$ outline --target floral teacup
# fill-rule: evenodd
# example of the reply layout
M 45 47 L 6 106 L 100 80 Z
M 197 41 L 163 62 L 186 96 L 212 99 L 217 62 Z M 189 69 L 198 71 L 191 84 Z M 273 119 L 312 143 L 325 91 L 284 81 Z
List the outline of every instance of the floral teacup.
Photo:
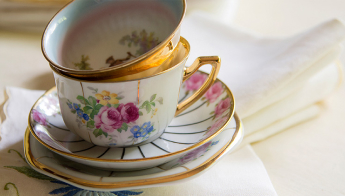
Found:
M 185 0 L 158 0 L 152 1 L 132 0 L 128 1 L 118 0 L 73 0 L 54 16 L 48 25 L 44 32 L 42 40 L 42 50 L 44 55 L 49 62 L 51 66 L 64 75 L 91 81 L 115 78 L 138 73 L 151 68 L 159 67 L 171 54 L 175 50 L 180 38 L 180 26 L 184 16 L 186 7 Z
M 189 67 L 185 69 L 185 64 L 189 54 L 190 48 L 189 44 L 185 39 L 181 37 L 179 45 L 179 53 L 174 59 L 179 62 L 170 68 L 152 76 L 135 80 L 119 82 L 84 81 L 68 77 L 57 72 L 54 72 L 62 116 L 66 125 L 70 130 L 84 139 L 96 145 L 115 147 L 120 147 L 136 145 L 145 141 L 148 142 L 152 141 L 160 136 L 171 121 L 175 115 L 179 114 L 200 98 L 211 87 L 217 76 L 220 66 L 220 58 L 215 56 L 200 57 Z M 194 94 L 179 104 L 178 103 L 179 90 L 182 82 L 192 76 L 201 66 L 206 64 L 211 64 L 212 68 L 211 72 L 205 82 L 195 83 L 190 82 L 190 88 L 196 90 Z

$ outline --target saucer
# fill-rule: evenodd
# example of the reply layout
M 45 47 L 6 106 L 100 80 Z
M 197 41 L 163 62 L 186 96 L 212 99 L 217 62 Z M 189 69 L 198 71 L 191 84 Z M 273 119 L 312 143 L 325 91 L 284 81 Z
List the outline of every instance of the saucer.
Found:
M 236 125 L 235 134 L 232 134 L 232 129 L 226 129 L 219 134 L 220 138 L 226 137 L 226 139 L 218 142 L 214 141 L 209 144 L 201 146 L 185 156 L 153 168 L 136 171 L 122 171 L 116 172 L 99 169 L 74 162 L 59 155 L 47 149 L 31 135 L 28 128 L 25 134 L 24 145 L 25 157 L 30 166 L 37 171 L 41 173 L 72 185 L 79 188 L 97 191 L 116 191 L 132 189 L 137 189 L 170 185 L 189 180 L 203 173 L 217 162 L 227 153 L 233 150 L 241 141 L 244 134 L 241 123 L 237 115 L 234 116 Z
M 65 125 L 61 115 L 56 89 L 56 87 L 48 91 L 36 102 L 31 111 L 29 117 L 29 128 L 34 137 L 45 146 L 49 149 L 73 161 L 92 166 L 107 169 L 130 170 L 147 168 L 156 166 L 180 157 L 197 148 L 211 141 L 227 126 L 233 130 L 232 134 L 235 134 L 236 121 L 231 119 L 234 113 L 234 98 L 229 88 L 219 80 L 216 80 L 214 84 L 204 97 L 198 101 L 180 115 L 176 116 L 161 136 L 157 139 L 137 146 L 122 148 L 111 148 L 96 146 L 82 139 L 70 131 Z M 188 98 L 198 86 L 202 84 L 202 79 L 207 77 L 207 73 L 198 72 L 181 86 L 180 93 L 180 101 Z

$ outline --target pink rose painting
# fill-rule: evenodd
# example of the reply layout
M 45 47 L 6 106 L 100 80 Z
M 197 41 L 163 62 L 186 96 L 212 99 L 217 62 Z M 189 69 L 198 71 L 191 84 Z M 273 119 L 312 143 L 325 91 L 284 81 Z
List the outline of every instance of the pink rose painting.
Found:
M 221 82 L 217 82 L 213 84 L 210 88 L 205 94 L 205 98 L 210 102 L 208 103 L 213 103 L 223 92 L 224 90 L 222 85 Z
M 197 72 L 195 73 L 185 82 L 187 92 L 188 91 L 194 91 L 199 89 L 206 80 L 207 79 L 207 75 L 206 74 L 202 74 L 202 73 Z
M 94 91 L 95 96 L 90 96 L 86 99 L 83 94 L 76 97 L 80 103 L 75 103 L 69 100 L 66 103 L 71 112 L 76 115 L 79 128 L 85 128 L 89 131 L 91 131 L 96 138 L 102 136 L 100 139 L 108 138 L 110 133 L 116 131 L 121 134 L 123 131 L 127 132 L 129 128 L 137 127 L 136 122 L 140 116 L 144 115 L 143 111 L 139 110 L 144 110 L 148 116 L 156 115 L 158 108 L 156 108 L 158 104 L 163 104 L 163 98 L 161 97 L 156 98 L 156 94 L 151 95 L 149 101 L 144 101 L 139 108 L 134 102 L 122 103 L 119 102 L 124 101 L 124 96 L 117 96 L 117 94 L 104 90 L 100 93 L 97 93 L 98 89 L 87 87 Z M 143 136 L 137 133 L 130 135 L 126 135 L 129 139 L 137 136 L 144 137 L 149 133 L 155 130 L 152 123 L 148 128 Z M 114 135 L 111 135 L 109 138 L 110 141 Z M 116 145 L 114 142 L 107 145 Z M 39 121 L 39 114 L 36 115 Z M 117 133 L 115 137 L 119 136 Z
M 228 119 L 228 116 L 224 116 L 226 117 L 221 118 L 212 125 L 205 134 L 203 138 L 203 139 L 208 137 L 212 135 L 218 130 L 219 130 L 219 128 L 225 124 Z
M 120 104 L 117 109 L 120 112 L 122 119 L 123 122 L 128 123 L 136 121 L 139 117 L 139 108 L 137 107 L 132 103 L 131 103 L 124 104 Z
M 116 109 L 118 108 L 103 106 L 100 110 L 98 114 L 94 116 L 95 125 L 97 129 L 101 128 L 103 131 L 108 133 L 112 132 L 117 129 L 120 128 L 123 122 L 122 121 L 121 113 Z
M 225 99 L 220 101 L 216 107 L 215 110 L 215 118 L 219 116 L 229 109 L 231 105 L 229 96 L 228 98 Z
M 105 132 L 110 133 L 117 129 L 121 127 L 124 122 L 127 123 L 133 122 L 139 118 L 139 109 L 132 103 L 129 103 L 125 104 L 120 104 L 117 108 L 104 106 L 100 109 L 98 114 L 94 116 L 95 126 L 97 129 L 101 129 Z
M 34 109 L 32 111 L 32 116 L 33 120 L 40 124 L 44 126 L 47 126 L 47 121 L 45 115 Z

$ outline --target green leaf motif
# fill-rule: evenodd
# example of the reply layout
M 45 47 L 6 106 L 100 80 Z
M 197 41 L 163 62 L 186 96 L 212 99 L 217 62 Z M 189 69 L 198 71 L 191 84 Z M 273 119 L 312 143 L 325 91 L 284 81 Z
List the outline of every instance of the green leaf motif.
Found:
M 43 180 L 51 180 L 49 181 L 55 180 L 55 179 L 39 173 L 34 170 L 31 168 L 27 166 L 18 167 L 16 166 L 5 166 L 3 167 L 14 169 L 21 173 L 22 173 L 29 177 L 38 179 Z
M 75 111 L 74 109 L 70 111 L 74 114 L 76 113 L 76 110 Z
M 98 104 L 93 108 L 96 110 L 100 110 L 103 106 L 104 105 Z
M 108 133 L 103 131 L 102 130 L 102 134 L 106 136 L 104 137 L 108 137 Z
M 139 110 L 139 115 L 142 116 L 144 114 L 140 111 Z
M 139 109 L 141 109 L 148 105 L 149 103 L 149 101 L 145 101 Z
M 95 108 L 91 113 L 90 115 L 91 119 L 94 119 L 94 116 L 98 114 L 99 110 L 95 110 Z
M 8 152 L 9 153 L 11 153 L 13 151 L 17 153 L 18 155 L 18 157 L 19 155 L 21 159 L 25 162 L 27 161 L 24 159 L 24 158 L 17 150 L 13 149 L 9 149 Z
M 18 196 L 19 196 L 19 192 L 18 189 L 14 183 L 9 182 L 5 184 L 4 189 L 5 190 L 9 190 L 9 187 L 7 186 L 11 185 L 15 188 L 17 195 Z
M 113 104 L 113 107 L 116 108 L 121 104 Z
M 95 134 L 96 139 L 97 137 L 102 135 L 103 133 L 104 132 L 100 129 L 95 129 L 93 132 L 94 136 Z
M 156 94 L 155 94 L 151 96 L 150 101 L 150 102 L 154 101 L 155 97 L 156 99 Z
M 122 132 L 122 129 L 120 128 L 116 130 L 120 133 Z
M 89 96 L 88 99 L 89 102 L 92 107 L 95 107 L 96 106 L 97 102 L 96 98 L 95 98 L 91 96 Z
M 83 96 L 79 95 L 78 94 L 77 98 L 81 103 L 86 105 L 90 105 L 91 104 L 87 101 L 89 100 L 86 100 Z
M 164 98 L 161 97 L 157 98 L 156 102 L 157 101 L 161 104 L 163 104 L 163 99 Z
M 88 114 L 92 114 L 91 113 L 93 109 L 91 106 L 88 105 L 83 108 L 84 113 Z
M 110 105 L 109 103 L 105 106 L 110 107 L 111 107 L 111 103 Z
M 127 131 L 128 127 L 127 123 L 123 123 L 121 127 L 122 130 Z
M 94 128 L 95 127 L 94 123 L 96 123 L 92 120 L 89 120 L 87 123 L 87 127 L 90 128 Z
M 150 104 L 155 107 L 155 103 L 153 102 L 150 103 Z
M 147 103 L 146 108 L 147 113 L 149 113 L 151 110 L 151 106 L 152 105 L 148 104 Z

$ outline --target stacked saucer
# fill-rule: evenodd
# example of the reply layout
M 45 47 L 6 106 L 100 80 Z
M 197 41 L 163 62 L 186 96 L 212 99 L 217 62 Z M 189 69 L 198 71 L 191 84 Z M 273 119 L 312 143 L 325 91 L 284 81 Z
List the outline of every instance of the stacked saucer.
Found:
M 243 133 L 241 122 L 234 110 L 234 98 L 228 87 L 221 81 L 217 79 L 205 95 L 186 110 L 175 117 L 169 125 L 157 139 L 132 146 L 119 148 L 97 146 L 84 140 L 70 131 L 65 125 L 60 112 L 60 108 L 56 88 L 49 90 L 34 104 L 29 116 L 29 125 L 25 137 L 25 156 L 31 167 L 39 172 L 81 188 L 100 191 L 112 191 L 133 188 L 143 188 L 155 186 L 162 186 L 192 178 L 201 173 L 218 161 L 222 156 L 236 147 L 242 139 Z M 200 84 L 199 79 L 206 78 L 208 74 L 199 71 L 183 83 L 179 92 L 180 102 L 186 99 L 193 94 L 193 87 Z

